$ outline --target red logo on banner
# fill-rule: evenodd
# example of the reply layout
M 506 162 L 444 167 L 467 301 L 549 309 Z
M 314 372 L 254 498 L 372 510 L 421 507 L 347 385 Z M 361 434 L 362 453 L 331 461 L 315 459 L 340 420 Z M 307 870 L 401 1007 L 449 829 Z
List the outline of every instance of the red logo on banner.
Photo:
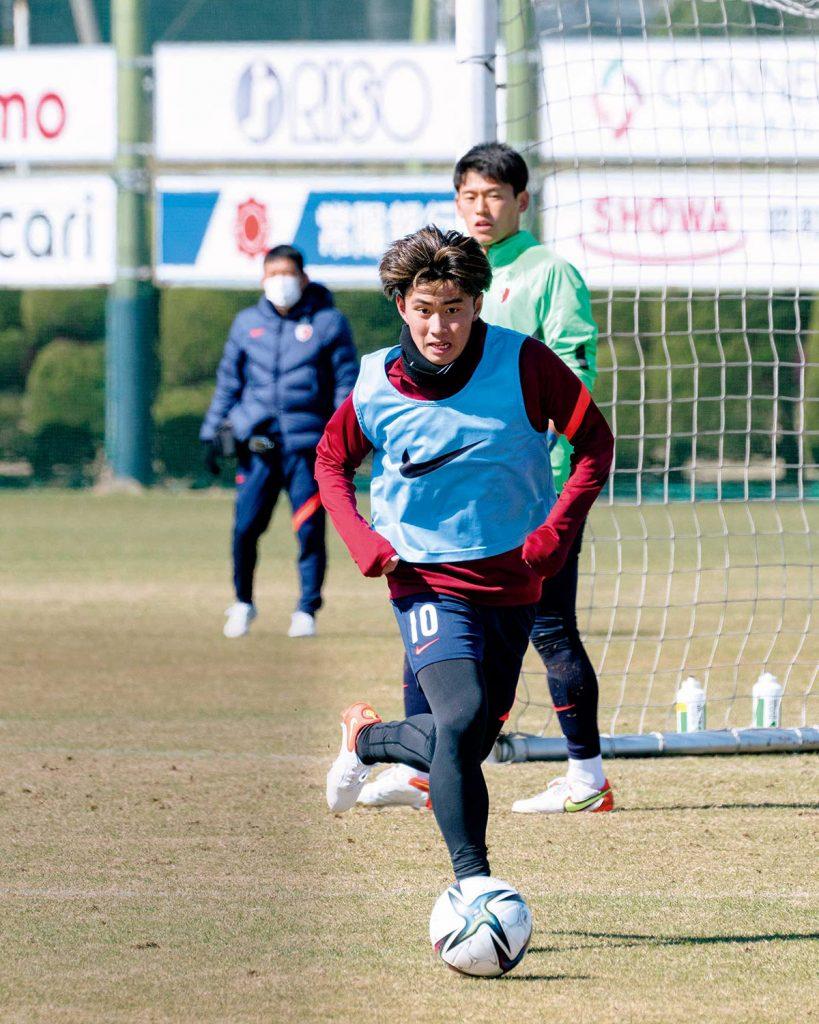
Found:
M 582 246 L 587 250 L 623 261 L 647 264 L 681 264 L 707 261 L 743 249 L 746 243 L 741 230 L 733 225 L 728 206 L 722 198 L 707 196 L 600 196 L 593 200 L 594 219 L 591 231 L 578 236 Z
M 238 249 L 248 257 L 255 257 L 267 251 L 268 247 L 269 224 L 266 206 L 252 198 L 238 205 L 235 226 L 235 236 Z
M 629 131 L 634 117 L 643 103 L 643 99 L 638 82 L 627 73 L 622 60 L 616 60 L 611 62 L 604 75 L 601 89 L 591 98 L 600 124 L 610 129 L 615 138 L 621 138 Z

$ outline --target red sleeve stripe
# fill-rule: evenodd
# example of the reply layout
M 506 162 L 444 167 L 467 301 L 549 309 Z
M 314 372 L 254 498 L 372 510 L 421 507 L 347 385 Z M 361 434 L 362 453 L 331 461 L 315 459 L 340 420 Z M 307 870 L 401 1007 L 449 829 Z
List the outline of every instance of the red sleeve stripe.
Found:
M 297 533 L 300 528 L 321 506 L 321 500 L 319 494 L 315 494 L 303 504 L 299 508 L 292 516 L 292 529 Z
M 591 400 L 590 393 L 584 384 L 581 383 L 581 390 L 576 404 L 568 424 L 563 432 L 567 440 L 571 441 L 574 435 L 580 426 Z

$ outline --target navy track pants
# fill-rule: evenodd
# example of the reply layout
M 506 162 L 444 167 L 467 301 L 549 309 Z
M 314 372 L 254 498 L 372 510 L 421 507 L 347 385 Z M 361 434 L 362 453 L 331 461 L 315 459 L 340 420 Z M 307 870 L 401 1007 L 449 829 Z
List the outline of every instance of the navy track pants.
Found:
M 298 541 L 298 569 L 300 584 L 299 610 L 313 614 L 322 606 L 321 591 L 326 571 L 325 516 L 314 477 L 315 451 L 287 453 L 278 448 L 268 454 L 242 453 L 236 478 L 237 486 L 232 548 L 235 592 L 238 601 L 252 603 L 254 574 L 257 562 L 258 541 L 268 526 L 282 488 L 287 491 L 292 509 L 292 525 Z

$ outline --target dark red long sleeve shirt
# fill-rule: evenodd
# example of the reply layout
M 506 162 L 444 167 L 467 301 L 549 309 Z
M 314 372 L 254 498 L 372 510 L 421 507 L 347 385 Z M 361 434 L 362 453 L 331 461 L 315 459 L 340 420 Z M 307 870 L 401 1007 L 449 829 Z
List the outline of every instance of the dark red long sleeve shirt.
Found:
M 520 375 L 526 411 L 533 428 L 545 433 L 550 422 L 573 443 L 572 472 L 546 521 L 554 531 L 566 553 L 608 477 L 613 451 L 611 430 L 578 377 L 544 344 L 528 337 L 520 349 Z M 396 552 L 388 540 L 376 533 L 358 511 L 353 480 L 356 470 L 373 447 L 361 430 L 350 395 L 329 421 L 317 450 L 316 475 L 323 505 L 364 576 L 378 576 Z M 387 577 L 391 599 L 428 591 L 442 593 L 487 605 L 519 605 L 538 601 L 543 579 L 523 559 L 521 546 L 494 557 L 453 563 L 400 563 Z M 440 400 L 443 396 L 417 385 L 406 373 L 400 357 L 388 367 L 388 380 L 402 395 L 419 400 Z

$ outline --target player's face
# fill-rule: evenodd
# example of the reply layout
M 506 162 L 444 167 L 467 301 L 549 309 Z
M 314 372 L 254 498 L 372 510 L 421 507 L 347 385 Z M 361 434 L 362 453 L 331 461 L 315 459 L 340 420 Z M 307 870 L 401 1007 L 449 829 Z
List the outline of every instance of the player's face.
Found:
M 478 317 L 482 302 L 482 295 L 475 300 L 452 281 L 440 281 L 428 285 L 424 284 L 410 291 L 404 296 L 397 296 L 396 301 L 399 312 L 409 328 L 414 342 L 423 356 L 435 365 L 444 366 L 453 362 L 465 349 L 474 322 Z
M 469 170 L 456 193 L 456 209 L 465 222 L 469 234 L 479 242 L 485 249 L 517 232 L 520 228 L 520 216 L 529 206 L 529 193 L 525 190 L 516 196 L 511 185 L 501 183 Z

